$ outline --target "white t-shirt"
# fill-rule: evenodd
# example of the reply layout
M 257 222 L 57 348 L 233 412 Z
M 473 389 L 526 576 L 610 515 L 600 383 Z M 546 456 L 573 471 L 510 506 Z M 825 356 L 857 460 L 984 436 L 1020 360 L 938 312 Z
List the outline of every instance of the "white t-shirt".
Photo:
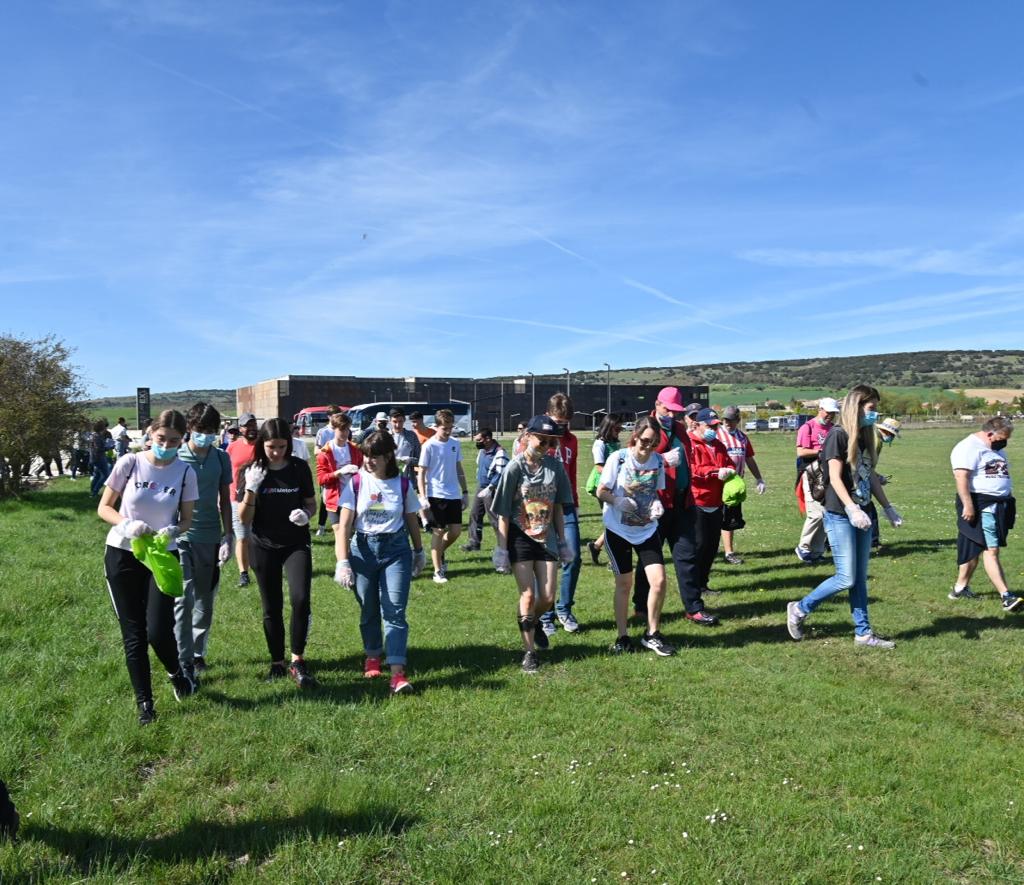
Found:
M 354 510 L 356 514 L 355 525 L 356 531 L 372 534 L 393 533 L 402 530 L 405 525 L 404 514 L 419 512 L 418 496 L 414 484 L 408 480 L 404 482 L 408 486 L 403 509 L 402 498 L 403 480 L 401 476 L 390 479 L 379 479 L 364 469 L 359 472 L 359 496 L 356 502 L 352 483 L 348 484 L 340 494 L 340 509 Z
M 973 492 L 1000 497 L 1006 497 L 1013 493 L 1008 462 L 1003 451 L 995 451 L 988 447 L 976 435 L 971 435 L 956 445 L 951 452 L 950 460 L 952 468 L 970 471 L 969 480 L 969 488 Z
M 309 461 L 309 450 L 304 440 L 296 437 L 292 437 L 292 454 L 302 459 L 307 462 Z
M 462 493 L 456 466 L 462 459 L 461 443 L 453 437 L 442 443 L 436 435 L 427 440 L 422 446 L 419 464 L 421 470 L 425 471 L 425 484 L 428 497 L 452 500 L 460 500 Z
M 608 457 L 601 475 L 600 486 L 610 489 L 615 495 L 632 498 L 637 504 L 636 512 L 628 514 L 621 513 L 608 504 L 603 505 L 603 522 L 606 528 L 633 544 L 641 543 L 651 537 L 658 528 L 658 521 L 650 516 L 651 505 L 658 500 L 658 491 L 665 489 L 665 475 L 663 459 L 660 454 L 652 452 L 645 463 L 639 463 L 627 449 L 622 449 Z
M 195 471 L 180 459 L 176 459 L 165 466 L 152 465 L 145 453 L 129 453 L 116 462 L 105 484 L 121 495 L 120 514 L 128 519 L 143 521 L 155 531 L 178 522 L 178 512 L 180 503 L 198 500 L 198 485 Z M 106 538 L 106 545 L 131 550 L 131 542 L 112 526 Z M 176 543 L 172 540 L 168 545 L 169 550 L 177 549 Z

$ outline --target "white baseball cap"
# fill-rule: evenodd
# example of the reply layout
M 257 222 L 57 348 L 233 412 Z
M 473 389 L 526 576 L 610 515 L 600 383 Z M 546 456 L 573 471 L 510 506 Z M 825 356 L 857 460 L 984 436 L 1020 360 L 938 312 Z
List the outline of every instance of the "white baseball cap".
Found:
M 831 397 L 825 397 L 819 400 L 819 409 L 823 410 L 829 413 L 837 413 L 841 411 L 840 405 L 837 400 Z

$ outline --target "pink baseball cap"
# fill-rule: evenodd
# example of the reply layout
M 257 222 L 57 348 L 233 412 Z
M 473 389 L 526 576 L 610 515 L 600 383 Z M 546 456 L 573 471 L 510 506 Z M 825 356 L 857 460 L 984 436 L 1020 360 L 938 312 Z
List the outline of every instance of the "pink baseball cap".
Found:
M 674 387 L 665 387 L 660 390 L 656 399 L 663 406 L 673 412 L 682 412 L 686 409 L 682 402 L 679 390 Z

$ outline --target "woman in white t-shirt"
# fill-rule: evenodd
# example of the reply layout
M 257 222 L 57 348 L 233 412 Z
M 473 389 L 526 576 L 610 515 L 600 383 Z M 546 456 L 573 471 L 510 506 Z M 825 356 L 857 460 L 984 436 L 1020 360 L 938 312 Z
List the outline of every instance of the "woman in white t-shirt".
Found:
M 408 628 L 406 613 L 411 581 L 425 566 L 418 515 L 420 506 L 416 488 L 408 478 L 401 476 L 395 456 L 395 444 L 389 432 L 375 431 L 366 435 L 360 445 L 364 464 L 340 493 L 340 520 L 337 538 L 340 552 L 337 573 L 339 583 L 353 590 L 361 609 L 360 628 L 365 653 L 364 678 L 380 677 L 383 654 L 391 672 L 390 690 L 394 694 L 412 692 L 412 686 L 405 675 Z
M 621 448 L 620 436 L 621 432 L 621 417 L 614 413 L 604 418 L 596 434 L 592 449 L 592 457 L 594 465 L 585 489 L 596 497 L 597 489 L 603 469 L 609 457 Z M 603 531 L 600 536 L 593 541 L 588 542 L 587 546 L 594 565 L 599 565 L 600 553 L 605 544 L 605 535 Z
M 660 632 L 660 618 L 665 592 L 665 573 L 662 549 L 663 543 L 658 530 L 658 521 L 665 511 L 657 493 L 665 487 L 665 471 L 662 456 L 653 450 L 662 437 L 657 418 L 646 416 L 636 424 L 628 447 L 612 454 L 605 464 L 596 495 L 604 503 L 603 520 L 610 564 L 615 577 L 615 615 L 618 637 L 611 649 L 616 653 L 636 651 L 627 633 L 628 606 L 633 580 L 632 555 L 635 551 L 649 583 L 650 591 L 647 612 L 647 628 L 639 644 L 661 656 L 672 656 L 676 649 L 667 643 Z
M 107 480 L 98 509 L 99 517 L 111 525 L 106 540 L 104 566 L 109 592 L 122 632 L 126 661 L 138 708 L 140 724 L 148 724 L 156 718 L 152 694 L 150 663 L 147 645 L 151 646 L 168 673 L 176 700 L 194 693 L 194 684 L 185 671 L 180 668 L 174 631 L 174 598 L 161 593 L 149 569 L 131 551 L 131 539 L 159 533 L 169 539 L 168 550 L 178 557 L 175 539 L 189 529 L 198 492 L 197 478 L 191 467 L 177 458 L 186 427 L 185 417 L 177 411 L 166 410 L 151 424 L 152 448 L 145 452 L 128 454 L 118 460 Z

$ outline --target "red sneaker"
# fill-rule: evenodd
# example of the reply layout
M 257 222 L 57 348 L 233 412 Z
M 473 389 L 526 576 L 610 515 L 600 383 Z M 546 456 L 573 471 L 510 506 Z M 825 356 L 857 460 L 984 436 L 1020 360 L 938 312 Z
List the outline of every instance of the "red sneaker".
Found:
M 365 678 L 376 678 L 382 675 L 381 666 L 382 662 L 380 657 L 367 657 L 365 661 L 363 674 Z
M 684 618 L 702 626 L 710 627 L 718 625 L 719 621 L 718 617 L 704 611 L 700 611 L 695 613 L 686 613 Z
M 390 687 L 391 693 L 395 695 L 413 692 L 413 687 L 403 674 L 396 674 L 391 676 Z

